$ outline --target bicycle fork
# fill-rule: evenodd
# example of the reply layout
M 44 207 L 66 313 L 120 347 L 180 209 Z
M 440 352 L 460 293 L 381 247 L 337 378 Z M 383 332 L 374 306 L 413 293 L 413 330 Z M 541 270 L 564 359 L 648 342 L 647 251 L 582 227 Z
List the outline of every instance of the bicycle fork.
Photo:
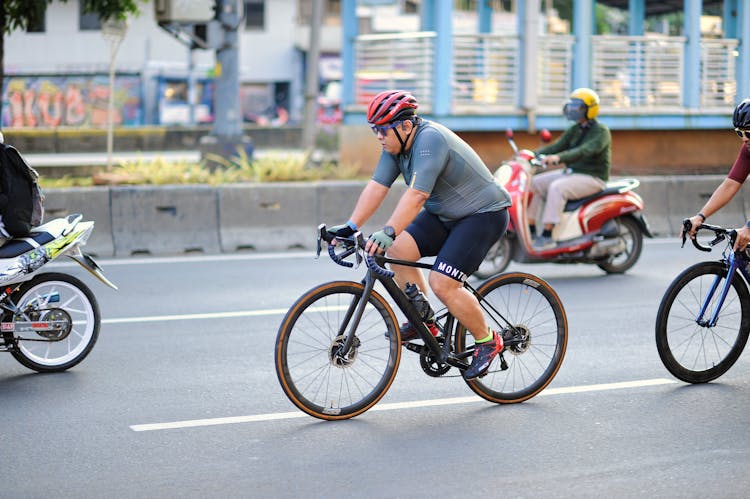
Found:
M 710 319 L 704 318 L 713 299 L 714 295 L 719 287 L 722 277 L 717 275 L 708 292 L 695 321 L 699 326 L 712 328 L 717 324 L 720 310 L 722 309 L 725 300 L 732 282 L 735 272 L 740 269 L 736 255 L 731 253 L 728 260 L 729 263 L 725 281 L 721 288 L 720 294 L 714 306 Z M 745 275 L 746 279 L 749 276 Z

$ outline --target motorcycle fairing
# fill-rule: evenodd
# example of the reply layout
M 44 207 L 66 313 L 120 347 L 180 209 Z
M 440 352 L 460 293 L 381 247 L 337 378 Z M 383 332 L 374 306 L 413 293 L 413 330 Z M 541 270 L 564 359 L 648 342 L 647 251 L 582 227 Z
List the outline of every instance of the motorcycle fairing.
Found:
M 628 192 L 620 194 L 603 196 L 584 206 L 581 210 L 578 217 L 583 234 L 599 230 L 606 221 L 625 214 L 643 210 L 644 206 L 642 198 L 634 192 Z
M 80 222 L 81 216 L 77 214 L 62 218 L 56 219 L 34 229 L 29 237 L 14 239 L 1 248 L 6 251 L 0 254 L 11 255 L 4 258 L 0 257 L 0 285 L 22 282 L 31 278 L 36 271 L 45 264 L 61 255 L 69 252 L 70 256 L 107 285 L 116 289 L 116 287 L 104 277 L 99 268 L 91 258 L 83 258 L 79 245 L 85 244 L 93 229 L 94 222 Z

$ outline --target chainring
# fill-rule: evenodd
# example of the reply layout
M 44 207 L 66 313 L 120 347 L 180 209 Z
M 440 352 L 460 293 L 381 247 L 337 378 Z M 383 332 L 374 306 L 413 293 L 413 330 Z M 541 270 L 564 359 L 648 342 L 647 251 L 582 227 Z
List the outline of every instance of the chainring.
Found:
M 421 348 L 419 354 L 420 364 L 424 372 L 431 377 L 440 377 L 449 371 L 451 367 L 450 365 L 444 363 L 440 363 L 426 345 Z

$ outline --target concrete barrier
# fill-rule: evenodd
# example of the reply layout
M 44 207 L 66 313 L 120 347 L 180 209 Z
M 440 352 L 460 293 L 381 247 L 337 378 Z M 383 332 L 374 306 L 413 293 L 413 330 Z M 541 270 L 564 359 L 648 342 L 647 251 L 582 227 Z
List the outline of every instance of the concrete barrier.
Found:
M 112 219 L 110 205 L 110 190 L 91 187 L 87 188 L 53 189 L 45 190 L 45 221 L 66 216 L 73 213 L 81 213 L 84 220 L 93 220 L 95 224 L 94 232 L 90 237 L 85 248 L 86 252 L 99 256 L 110 257 L 114 255 L 114 244 L 112 234 Z
M 93 219 L 98 224 L 86 250 L 101 256 L 127 256 L 140 253 L 160 254 L 177 254 L 195 251 L 206 253 L 229 253 L 242 250 L 281 251 L 292 249 L 312 249 L 315 241 L 315 230 L 319 223 L 336 224 L 346 222 L 366 182 L 362 181 L 336 182 L 242 184 L 219 186 L 156 186 L 49 189 L 47 193 L 47 219 L 81 211 L 87 219 Z M 643 177 L 637 191 L 644 199 L 646 216 L 655 235 L 669 237 L 678 235 L 682 219 L 697 212 L 725 177 L 720 175 L 711 176 Z M 709 222 L 732 227 L 740 227 L 750 217 L 750 186 L 745 186 L 726 207 L 710 217 Z M 362 229 L 366 235 L 382 227 L 390 216 L 406 188 L 402 181 L 396 181 L 380 209 Z
M 330 226 L 346 222 L 351 214 L 361 192 L 367 183 L 359 180 L 350 182 L 328 182 L 320 183 L 317 190 L 319 201 L 318 221 Z M 381 206 L 368 222 L 361 228 L 362 232 L 367 235 L 382 228 L 395 208 L 401 196 L 406 189 L 405 184 L 398 179 L 391 188 Z
M 667 201 L 670 223 L 675 234 L 679 233 L 682 220 L 695 214 L 700 210 L 726 176 L 719 175 L 697 176 L 664 177 L 668 185 L 667 194 Z M 710 223 L 719 225 L 736 226 L 746 220 L 742 197 L 738 194 L 723 208 L 717 213 L 711 216 Z
M 111 187 L 112 229 L 116 256 L 127 256 L 140 253 L 159 254 L 168 254 L 198 251 L 205 253 L 220 253 L 217 205 L 217 196 L 215 187 L 198 185 L 199 186 L 159 186 Z
M 313 248 L 315 243 L 315 228 L 318 224 L 318 195 L 315 184 L 305 183 L 290 183 L 288 184 L 264 184 L 226 185 L 218 188 L 219 218 L 218 223 L 220 232 L 221 250 L 225 252 L 244 250 L 274 251 L 296 248 Z
M 643 213 L 647 220 L 652 233 L 656 236 L 664 236 L 669 235 L 673 232 L 673 228 L 670 223 L 668 211 L 667 200 L 668 183 L 663 181 L 664 177 L 647 177 L 645 178 L 640 178 L 640 186 L 635 190 L 642 198 L 644 202 L 644 208 Z

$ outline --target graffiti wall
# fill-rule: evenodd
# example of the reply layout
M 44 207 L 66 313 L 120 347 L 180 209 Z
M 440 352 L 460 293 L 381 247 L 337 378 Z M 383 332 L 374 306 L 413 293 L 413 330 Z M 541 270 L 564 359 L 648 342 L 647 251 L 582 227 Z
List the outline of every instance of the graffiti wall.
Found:
M 6 75 L 3 88 L 2 127 L 31 127 L 54 128 L 60 126 L 76 126 L 105 127 L 107 123 L 109 99 L 109 79 L 107 75 L 45 76 L 12 76 Z M 140 76 L 119 75 L 115 77 L 113 122 L 117 125 L 143 125 L 142 88 Z

